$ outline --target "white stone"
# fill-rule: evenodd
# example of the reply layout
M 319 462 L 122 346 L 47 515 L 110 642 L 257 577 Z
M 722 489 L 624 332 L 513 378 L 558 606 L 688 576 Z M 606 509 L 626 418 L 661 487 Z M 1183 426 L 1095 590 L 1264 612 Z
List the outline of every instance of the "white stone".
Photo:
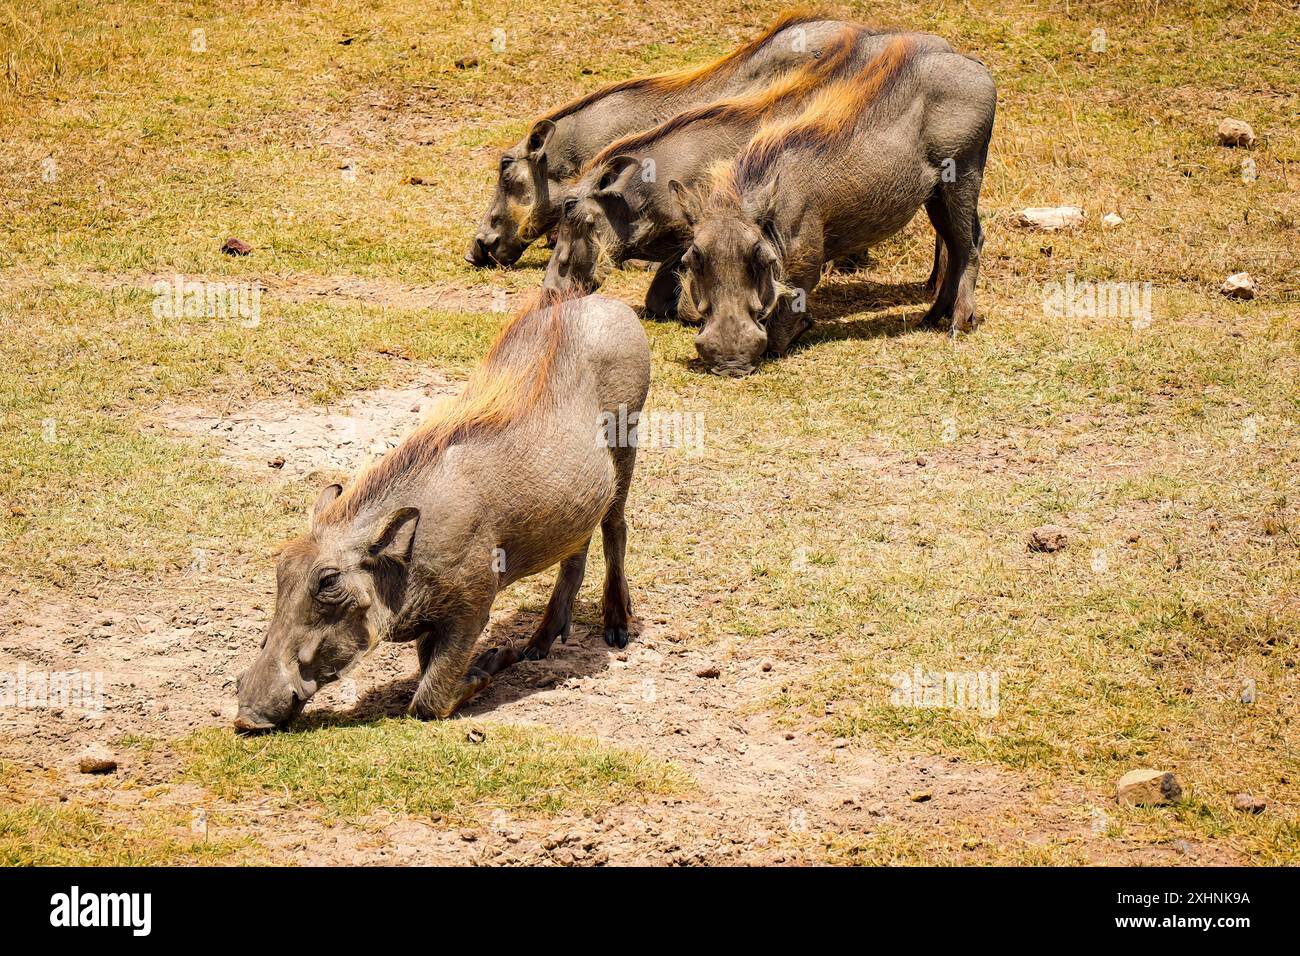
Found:
M 1030 207 L 1023 210 L 1018 215 L 1017 224 L 1023 227 L 1038 229 L 1042 231 L 1052 232 L 1075 228 L 1082 225 L 1085 216 L 1084 209 L 1073 206 L 1064 206 L 1060 207 Z
M 1109 228 L 1113 228 L 1123 224 L 1124 220 L 1116 213 L 1112 212 L 1107 214 L 1101 221 L 1103 226 Z
M 1227 276 L 1220 290 L 1223 295 L 1233 298 L 1248 300 L 1255 297 L 1257 290 L 1257 286 L 1255 281 L 1248 272 L 1241 272 Z

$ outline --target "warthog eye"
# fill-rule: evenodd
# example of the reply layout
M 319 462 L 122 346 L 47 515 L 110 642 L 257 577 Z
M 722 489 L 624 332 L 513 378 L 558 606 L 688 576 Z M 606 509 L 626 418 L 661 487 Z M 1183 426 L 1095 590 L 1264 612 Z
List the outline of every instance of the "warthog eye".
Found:
M 500 171 L 505 173 L 514 161 L 512 157 L 506 156 L 500 160 Z
M 341 581 L 341 572 L 336 569 L 325 569 L 318 576 L 315 589 L 315 597 L 324 604 L 338 604 L 346 597 Z
M 566 217 L 571 216 L 577 208 L 579 201 L 574 196 L 566 199 L 563 205 L 563 212 Z

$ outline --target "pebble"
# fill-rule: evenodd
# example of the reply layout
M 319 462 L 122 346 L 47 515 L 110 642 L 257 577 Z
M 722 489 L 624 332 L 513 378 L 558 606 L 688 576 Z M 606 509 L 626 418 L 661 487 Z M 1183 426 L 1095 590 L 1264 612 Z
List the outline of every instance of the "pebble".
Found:
M 1220 123 L 1217 133 L 1218 141 L 1221 146 L 1233 148 L 1237 147 L 1252 148 L 1257 140 L 1250 125 L 1242 120 L 1227 118 Z
M 92 745 L 82 752 L 78 759 L 78 767 L 80 772 L 84 774 L 104 774 L 114 772 L 118 767 L 118 761 L 112 752 L 102 745 Z
M 1249 300 L 1255 298 L 1257 291 L 1257 284 L 1251 275 L 1247 272 L 1240 272 L 1228 276 L 1221 287 L 1220 293 L 1230 298 Z
M 1182 787 L 1174 774 L 1170 772 L 1150 769 L 1135 769 L 1123 775 L 1117 783 L 1116 798 L 1120 804 L 1134 806 L 1151 806 L 1175 803 L 1182 797 Z
M 1233 802 L 1233 808 L 1238 811 L 1253 814 L 1261 814 L 1266 810 L 1268 805 L 1266 800 L 1243 792 L 1235 795 Z
M 1068 542 L 1068 532 L 1062 527 L 1051 525 L 1044 525 L 1032 530 L 1029 536 L 1028 547 L 1030 551 L 1042 553 L 1053 553 L 1064 549 Z

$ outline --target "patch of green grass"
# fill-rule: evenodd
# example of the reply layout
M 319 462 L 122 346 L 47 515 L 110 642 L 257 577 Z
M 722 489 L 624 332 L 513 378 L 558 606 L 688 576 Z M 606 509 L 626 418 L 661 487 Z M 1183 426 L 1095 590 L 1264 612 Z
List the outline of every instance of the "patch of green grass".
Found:
M 179 817 L 134 812 L 128 822 L 110 822 L 104 814 L 83 806 L 69 805 L 28 804 L 21 806 L 0 806 L 0 866 L 162 866 L 207 865 L 257 862 L 247 840 L 199 840 L 187 834 L 186 821 Z
M 35 791 L 10 763 L 0 761 L 0 866 L 160 866 L 205 865 L 257 862 L 258 854 L 247 839 L 199 839 L 190 833 L 187 820 L 176 814 L 160 811 L 137 811 L 112 815 L 103 808 L 78 802 L 52 803 Z
M 416 816 L 439 814 L 451 819 L 470 820 L 475 813 L 499 809 L 514 814 L 547 814 L 595 809 L 646 795 L 680 792 L 690 786 L 684 774 L 671 766 L 633 753 L 542 730 L 491 724 L 476 727 L 487 736 L 479 744 L 467 741 L 468 721 L 425 723 L 404 719 L 390 719 L 368 724 L 323 724 L 249 740 L 218 730 L 201 732 L 179 745 L 186 764 L 186 776 L 227 800 L 262 794 L 279 797 L 290 803 L 319 805 L 328 816 L 356 819 L 378 810 Z

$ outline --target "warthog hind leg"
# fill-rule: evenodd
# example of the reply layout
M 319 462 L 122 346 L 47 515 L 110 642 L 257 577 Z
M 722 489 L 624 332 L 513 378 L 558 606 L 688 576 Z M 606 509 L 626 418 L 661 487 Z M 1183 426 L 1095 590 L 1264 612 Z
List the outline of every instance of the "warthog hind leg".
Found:
M 554 640 L 558 636 L 563 644 L 571 632 L 572 614 L 574 602 L 583 582 L 590 538 L 579 553 L 571 556 L 563 561 L 542 621 L 539 627 L 526 644 L 522 653 L 522 659 L 535 661 L 547 658 Z
M 927 279 L 924 287 L 927 292 L 933 298 L 938 292 L 943 274 L 945 249 L 942 237 L 936 231 L 932 270 Z
M 955 332 L 973 330 L 981 321 L 975 306 L 975 285 L 978 275 L 983 239 L 983 232 L 978 213 L 978 200 L 982 181 L 983 155 L 966 164 L 954 183 L 941 182 L 925 204 L 927 213 L 946 246 L 947 260 L 938 292 L 923 321 L 929 324 L 948 325 Z

